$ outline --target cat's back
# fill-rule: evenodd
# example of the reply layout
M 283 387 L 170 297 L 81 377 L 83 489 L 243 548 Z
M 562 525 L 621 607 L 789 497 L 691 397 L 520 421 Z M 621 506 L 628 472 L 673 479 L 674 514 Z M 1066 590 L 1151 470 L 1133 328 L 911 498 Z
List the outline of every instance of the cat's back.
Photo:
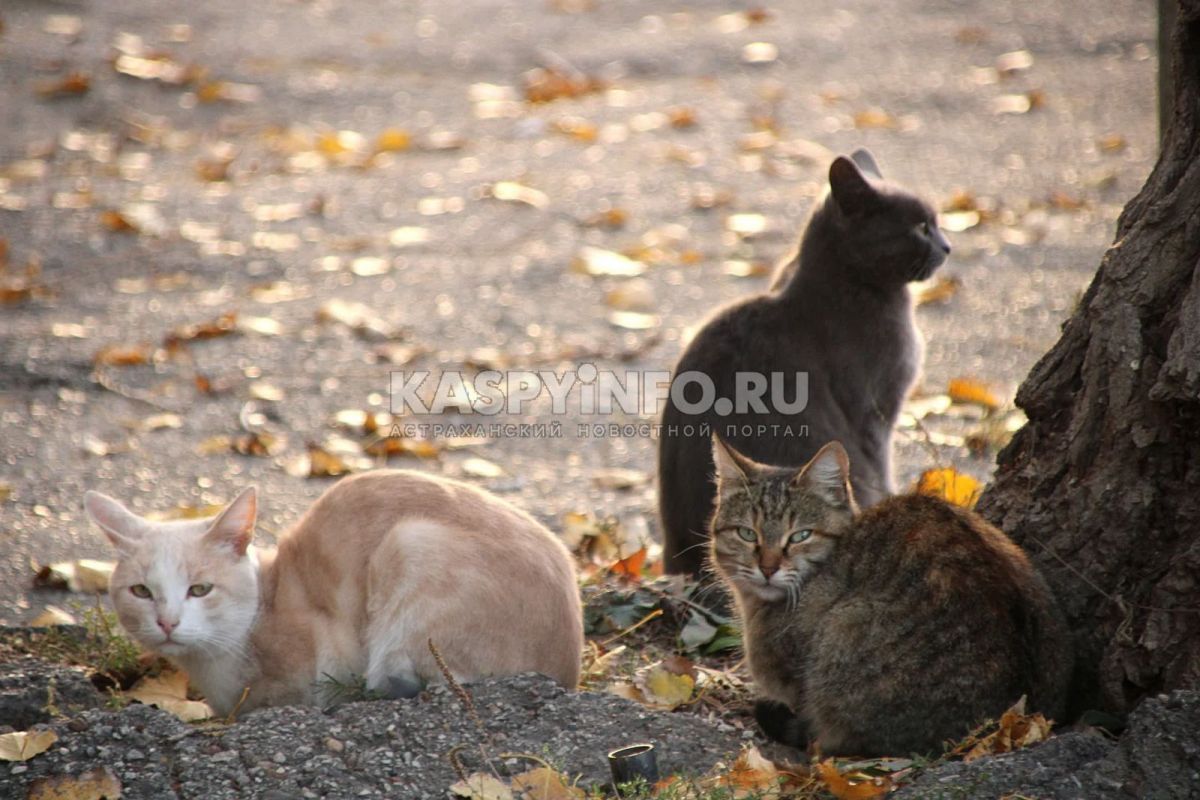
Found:
M 275 574 L 300 575 L 305 585 L 322 588 L 306 590 L 307 600 L 320 606 L 330 602 L 344 608 L 351 604 L 350 597 L 361 597 L 362 575 L 379 568 L 386 544 L 391 549 L 389 569 L 397 577 L 418 572 L 425 565 L 436 565 L 440 571 L 456 563 L 460 569 L 509 574 L 519 565 L 527 575 L 574 587 L 574 578 L 569 554 L 558 538 L 528 514 L 496 496 L 459 481 L 409 470 L 376 470 L 342 479 L 319 498 L 294 526 L 279 538 Z
M 878 577 L 883 584 L 918 585 L 927 593 L 945 602 L 959 595 L 1006 595 L 1035 579 L 1036 573 L 1025 553 L 1003 533 L 976 514 L 935 497 L 910 492 L 888 498 L 862 513 L 847 536 L 844 569 L 861 573 L 852 580 L 866 586 L 870 564 L 863 563 L 862 557 L 871 553 L 881 573 Z
M 681 356 L 676 368 L 676 374 L 690 369 L 708 373 L 716 381 L 740 365 L 762 371 L 778 362 L 800 359 L 807 362 L 819 357 L 821 348 L 806 346 L 810 341 L 820 338 L 820 331 L 813 329 L 807 320 L 789 315 L 773 292 L 765 292 L 732 302 L 715 310 L 701 325 Z M 788 347 L 780 347 L 785 341 Z

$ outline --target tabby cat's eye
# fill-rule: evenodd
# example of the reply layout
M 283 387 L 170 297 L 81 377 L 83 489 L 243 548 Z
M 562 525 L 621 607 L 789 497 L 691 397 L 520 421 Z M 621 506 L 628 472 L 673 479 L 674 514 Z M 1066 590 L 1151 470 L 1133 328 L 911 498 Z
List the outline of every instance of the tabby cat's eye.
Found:
M 210 593 L 213 587 L 212 583 L 200 583 L 189 586 L 188 591 L 188 596 L 198 598 L 203 597 Z
M 756 531 L 747 527 L 737 527 L 737 535 L 744 541 L 752 543 L 757 541 L 758 537 Z
M 788 544 L 799 544 L 809 539 L 813 534 L 812 529 L 803 529 L 791 533 L 788 539 Z
M 146 585 L 142 584 L 138 584 L 130 586 L 130 592 L 136 597 L 143 599 L 148 599 L 152 597 L 152 593 Z

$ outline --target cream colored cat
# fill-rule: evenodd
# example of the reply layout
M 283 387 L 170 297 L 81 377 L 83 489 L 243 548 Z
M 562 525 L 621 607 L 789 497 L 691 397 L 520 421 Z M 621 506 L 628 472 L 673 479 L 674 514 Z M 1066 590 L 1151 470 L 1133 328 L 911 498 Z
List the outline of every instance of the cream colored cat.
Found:
M 272 551 L 252 547 L 257 501 L 255 488 L 246 489 L 214 519 L 154 522 L 135 515 L 114 499 L 89 490 L 84 506 L 120 553 L 109 591 L 122 625 L 139 643 L 179 664 L 218 714 L 229 713 L 249 689 L 242 710 L 271 704 L 321 704 L 330 684 L 364 676 L 368 688 L 396 696 L 414 695 L 423 684 L 443 679 L 427 643 L 432 639 L 457 680 L 538 670 L 572 689 L 578 681 L 582 638 L 581 608 L 573 566 L 565 547 L 532 517 L 494 496 L 465 484 L 409 471 L 381 470 L 342 480 L 322 495 Z

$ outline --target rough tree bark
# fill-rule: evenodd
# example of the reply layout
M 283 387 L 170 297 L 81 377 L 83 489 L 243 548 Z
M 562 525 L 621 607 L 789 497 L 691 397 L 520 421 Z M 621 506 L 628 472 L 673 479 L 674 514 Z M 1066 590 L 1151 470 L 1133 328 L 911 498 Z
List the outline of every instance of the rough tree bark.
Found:
M 1200 685 L 1200 0 L 1179 0 L 1172 42 L 1173 119 L 1163 139 L 1160 158 L 1142 190 L 1123 210 L 1114 242 L 1057 344 L 1039 361 L 1018 391 L 1016 401 L 1030 420 L 999 455 L 996 479 L 979 503 L 981 513 L 1010 534 L 1032 554 L 1055 589 L 1075 632 L 1079 664 L 1073 707 L 1125 711 L 1147 693 Z

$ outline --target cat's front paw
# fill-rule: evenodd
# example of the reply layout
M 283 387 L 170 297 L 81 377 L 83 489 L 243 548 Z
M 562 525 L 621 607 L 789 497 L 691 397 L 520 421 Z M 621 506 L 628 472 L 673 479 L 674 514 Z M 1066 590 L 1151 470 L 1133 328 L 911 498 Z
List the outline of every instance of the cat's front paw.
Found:
M 806 749 L 810 740 L 808 726 L 787 705 L 772 700 L 760 699 L 755 702 L 754 715 L 760 728 L 769 738 L 800 749 Z

